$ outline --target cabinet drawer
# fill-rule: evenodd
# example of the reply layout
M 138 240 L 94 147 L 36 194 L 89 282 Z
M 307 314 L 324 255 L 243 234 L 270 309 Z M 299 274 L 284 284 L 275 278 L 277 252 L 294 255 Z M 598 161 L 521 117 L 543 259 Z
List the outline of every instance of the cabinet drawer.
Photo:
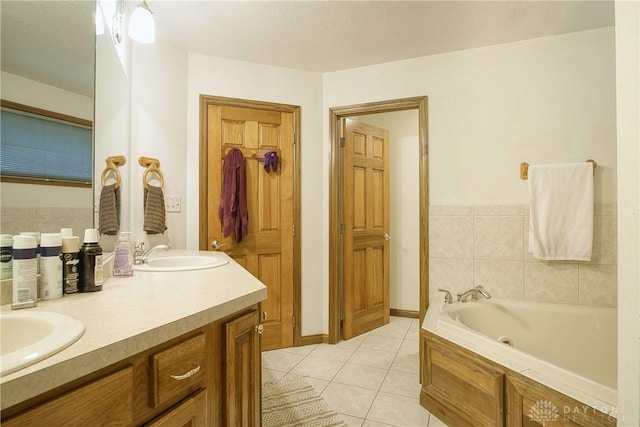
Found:
M 35 426 L 39 425 L 58 426 L 121 426 L 130 425 L 133 420 L 133 367 L 128 367 L 69 392 L 64 394 L 14 417 L 2 421 L 3 426 Z
M 205 335 L 202 333 L 152 356 L 152 384 L 151 395 L 152 405 L 155 407 L 178 395 L 190 392 L 200 387 L 201 380 L 206 376 L 205 361 L 206 352 Z

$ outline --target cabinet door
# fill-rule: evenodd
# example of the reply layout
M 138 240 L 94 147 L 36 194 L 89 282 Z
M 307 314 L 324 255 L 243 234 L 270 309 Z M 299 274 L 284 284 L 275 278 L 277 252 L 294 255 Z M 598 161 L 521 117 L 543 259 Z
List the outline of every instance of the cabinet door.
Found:
M 260 319 L 258 309 L 225 324 L 226 340 L 225 363 L 225 398 L 226 426 L 261 426 L 261 363 L 260 340 Z
M 505 425 L 503 409 L 504 401 L 504 373 L 499 370 L 497 366 L 491 366 L 470 353 L 466 354 L 457 350 L 454 346 L 423 337 L 423 350 L 426 362 L 421 393 L 421 401 L 429 411 L 450 425 L 463 426 L 492 426 L 501 427 Z
M 147 427 L 173 427 L 177 426 L 186 427 L 208 427 L 207 414 L 207 393 L 205 389 L 186 399 L 155 420 L 148 424 Z
M 507 388 L 507 425 L 515 427 L 537 427 L 546 425 L 556 427 L 616 427 L 616 418 L 573 399 L 523 376 L 514 373 L 508 375 Z

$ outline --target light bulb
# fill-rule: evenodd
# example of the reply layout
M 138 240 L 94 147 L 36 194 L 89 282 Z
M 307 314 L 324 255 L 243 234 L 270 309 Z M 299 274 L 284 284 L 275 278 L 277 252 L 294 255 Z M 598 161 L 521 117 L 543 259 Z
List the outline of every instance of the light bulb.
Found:
M 129 36 L 136 41 L 143 43 L 153 43 L 155 40 L 155 24 L 150 10 L 145 0 L 143 0 L 134 11 L 131 16 L 129 24 Z

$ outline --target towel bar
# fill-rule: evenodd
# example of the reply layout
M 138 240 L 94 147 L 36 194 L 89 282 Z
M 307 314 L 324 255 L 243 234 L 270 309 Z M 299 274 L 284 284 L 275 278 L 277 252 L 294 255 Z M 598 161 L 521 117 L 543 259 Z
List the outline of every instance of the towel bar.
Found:
M 529 164 L 526 162 L 522 162 L 520 166 L 520 177 L 523 181 L 528 179 L 528 172 Z M 597 166 L 597 164 L 594 160 L 590 159 L 589 159 L 585 161 L 593 164 L 593 172 L 595 176 L 595 170 Z
M 115 175 L 116 182 L 115 183 L 115 188 L 118 189 L 121 184 L 121 177 L 119 172 L 118 167 L 126 164 L 126 157 L 122 155 L 118 156 L 110 156 L 105 159 L 106 167 L 103 171 L 101 177 L 101 185 L 104 186 L 108 172 L 112 171 Z

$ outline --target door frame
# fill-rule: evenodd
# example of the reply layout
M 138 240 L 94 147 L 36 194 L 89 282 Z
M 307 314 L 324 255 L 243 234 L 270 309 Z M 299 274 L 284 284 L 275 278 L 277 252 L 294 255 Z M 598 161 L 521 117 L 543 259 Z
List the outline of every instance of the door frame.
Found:
M 359 104 L 329 108 L 330 157 L 329 188 L 329 332 L 328 340 L 330 344 L 340 342 L 341 322 L 341 314 L 343 303 L 341 280 L 341 269 L 342 249 L 340 229 L 341 219 L 342 169 L 341 148 L 340 141 L 342 134 L 340 123 L 343 118 L 371 114 L 410 110 L 417 110 L 419 118 L 418 140 L 419 148 L 419 210 L 420 214 L 419 225 L 420 259 L 419 311 L 420 321 L 424 319 L 429 301 L 429 276 L 428 235 L 429 213 L 428 188 L 428 96 L 415 97 Z
M 208 225 L 207 220 L 209 212 L 207 203 L 208 185 L 208 148 L 207 144 L 208 134 L 208 107 L 212 105 L 255 109 L 286 113 L 292 113 L 294 138 L 293 181 L 293 220 L 294 226 L 292 267 L 293 268 L 293 346 L 301 346 L 301 221 L 300 198 L 300 151 L 301 135 L 300 106 L 242 99 L 215 96 L 200 94 L 199 133 L 200 144 L 199 153 L 199 250 L 208 250 Z M 217 215 L 217 211 L 212 214 Z

